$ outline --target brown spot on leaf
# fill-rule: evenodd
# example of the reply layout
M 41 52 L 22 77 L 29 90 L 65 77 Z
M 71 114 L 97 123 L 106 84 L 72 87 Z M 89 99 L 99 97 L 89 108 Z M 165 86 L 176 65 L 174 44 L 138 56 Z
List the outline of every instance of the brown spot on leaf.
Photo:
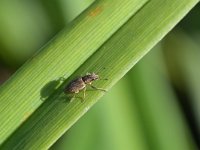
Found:
M 104 7 L 100 6 L 98 7 L 97 7 L 89 13 L 89 16 L 93 17 L 98 15 L 102 12 L 103 8 Z

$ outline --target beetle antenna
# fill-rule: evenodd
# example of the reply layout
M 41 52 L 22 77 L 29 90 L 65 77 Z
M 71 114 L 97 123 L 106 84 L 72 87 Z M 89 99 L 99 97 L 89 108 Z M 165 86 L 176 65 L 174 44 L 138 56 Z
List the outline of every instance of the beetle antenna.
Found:
M 98 74 L 101 72 L 99 71 L 97 72 L 95 73 Z M 107 68 L 103 67 L 102 70 L 103 68 L 103 70 Z
M 104 79 L 99 78 L 99 80 L 108 80 L 108 78 L 104 78 Z

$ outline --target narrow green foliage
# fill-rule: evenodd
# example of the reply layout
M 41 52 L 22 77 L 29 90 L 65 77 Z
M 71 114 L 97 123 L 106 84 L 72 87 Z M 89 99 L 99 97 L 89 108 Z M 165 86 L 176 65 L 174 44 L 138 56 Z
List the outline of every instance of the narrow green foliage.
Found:
M 68 28 L 54 38 L 55 39 L 48 43 L 40 53 L 40 54 L 34 57 L 30 60 L 0 89 L 0 118 L 1 122 L 0 127 L 0 144 L 18 127 L 43 103 L 42 99 L 44 94 L 40 92 L 44 87 L 47 84 L 51 81 L 55 80 L 54 84 L 60 85 L 59 84 L 58 78 L 65 76 L 67 78 L 89 57 L 123 24 L 147 1 L 145 0 L 134 0 L 136 1 L 128 0 L 115 0 L 111 1 L 105 0 L 101 0 L 93 5 L 90 9 L 81 15 L 73 24 L 70 30 Z M 45 95 L 50 95 L 52 91 L 47 90 Z
M 0 126 L 0 129 L 6 128 L 0 135 L 5 139 L 9 135 L 22 123 L 22 119 L 26 113 L 32 114 L 3 144 L 1 148 L 6 149 L 14 148 L 17 149 L 41 149 L 48 148 L 88 110 L 104 93 L 97 91 L 87 91 L 86 99 L 83 104 L 78 98 L 71 102 L 63 94 L 63 87 L 74 78 L 82 74 L 83 75 L 87 72 L 99 72 L 100 77 L 110 79 L 107 81 L 99 81 L 95 83 L 95 86 L 109 89 L 138 61 L 166 34 L 172 29 L 175 25 L 199 0 L 152 0 L 147 3 L 129 20 L 130 16 L 145 2 L 128 0 L 123 1 L 119 0 L 111 1 L 103 0 L 92 7 L 77 20 L 68 34 L 62 33 L 53 41 L 35 58 L 25 65 L 1 90 L 1 100 L 3 98 L 2 109 L 7 109 L 9 114 L 2 113 L 1 115 L 3 122 Z M 67 79 L 59 87 L 50 94 L 51 96 L 43 102 L 40 98 L 40 93 L 42 88 L 44 89 L 45 83 L 59 82 L 54 80 L 66 74 Z M 108 41 L 107 39 L 123 24 L 124 24 Z M 13 91 L 17 91 L 15 95 L 11 94 Z M 123 23 L 129 19 L 126 24 Z M 14 114 L 12 110 L 16 110 Z M 97 50 L 100 45 L 102 46 Z
M 161 50 L 159 47 L 156 47 L 154 55 L 148 56 L 146 60 L 139 63 L 136 67 L 134 71 L 130 73 L 129 77 L 132 82 L 131 89 L 134 89 L 133 92 L 135 95 L 135 99 L 136 106 L 139 110 L 140 117 L 142 121 L 142 126 L 146 135 L 147 140 L 150 148 L 148 149 L 159 150 L 175 150 L 179 149 L 184 150 L 195 150 L 195 145 L 192 140 L 192 137 L 186 125 L 185 119 L 182 115 L 179 105 L 176 101 L 176 97 L 173 92 L 171 86 L 168 85 L 169 78 L 166 72 L 166 68 Z
M 167 59 L 169 66 L 168 66 L 170 71 L 172 80 L 176 86 L 180 91 L 187 91 L 190 98 L 191 107 L 193 111 L 195 117 L 194 122 L 196 121 L 197 125 L 196 126 L 197 129 L 200 125 L 200 91 L 199 93 L 200 86 L 199 81 L 200 71 L 199 66 L 200 62 L 199 55 L 200 57 L 199 46 L 199 42 L 194 42 L 194 36 L 192 39 L 191 37 L 180 30 L 177 31 L 170 34 L 169 34 L 164 42 L 164 48 L 167 53 Z M 172 58 L 171 59 L 170 51 L 174 51 L 174 57 Z

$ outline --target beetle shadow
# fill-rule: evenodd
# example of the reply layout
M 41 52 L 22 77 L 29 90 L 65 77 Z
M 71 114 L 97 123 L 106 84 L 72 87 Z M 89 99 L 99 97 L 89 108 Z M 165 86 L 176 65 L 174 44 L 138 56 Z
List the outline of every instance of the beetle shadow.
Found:
M 40 91 L 40 95 L 41 97 L 39 98 L 43 101 L 44 101 L 50 97 L 55 91 L 60 90 L 61 90 L 60 87 L 64 80 L 63 78 L 59 78 L 59 79 L 51 81 L 44 85 L 44 86 Z M 63 97 L 62 95 L 61 99 Z

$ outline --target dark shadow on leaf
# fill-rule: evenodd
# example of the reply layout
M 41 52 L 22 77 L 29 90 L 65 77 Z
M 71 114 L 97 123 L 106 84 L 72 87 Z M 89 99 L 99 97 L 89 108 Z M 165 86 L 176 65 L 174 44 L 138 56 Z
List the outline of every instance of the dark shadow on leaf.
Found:
M 57 90 L 60 86 L 63 80 L 63 78 L 58 78 L 60 79 L 54 80 L 49 82 L 45 85 L 44 86 L 41 90 L 40 92 L 41 100 L 44 101 L 45 100 Z

